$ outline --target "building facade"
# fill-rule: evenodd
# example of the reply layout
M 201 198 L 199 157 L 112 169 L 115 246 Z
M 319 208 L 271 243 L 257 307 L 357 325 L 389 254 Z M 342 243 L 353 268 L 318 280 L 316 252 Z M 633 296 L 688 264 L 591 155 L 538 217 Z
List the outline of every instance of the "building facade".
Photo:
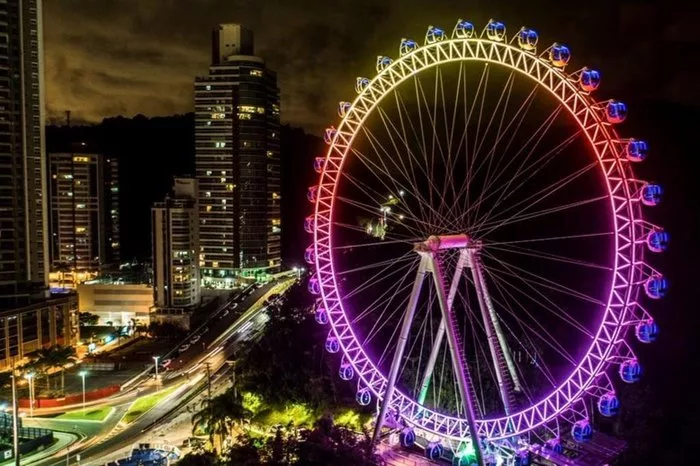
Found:
M 119 200 L 118 163 L 116 159 L 97 154 L 76 151 L 72 152 L 49 154 L 50 182 L 50 243 L 51 273 L 52 283 L 57 278 L 68 283 L 84 281 L 93 278 L 107 265 L 118 263 L 120 246 L 119 239 Z M 66 273 L 70 278 L 66 280 Z
M 163 202 L 156 203 L 152 209 L 152 240 L 154 285 L 153 292 L 154 305 L 160 310 L 171 309 L 186 309 L 196 307 L 200 302 L 200 278 L 199 255 L 200 250 L 199 233 L 199 215 L 197 198 L 198 194 L 197 181 L 191 178 L 176 178 L 172 195 L 167 197 Z
M 133 321 L 138 325 L 148 325 L 150 321 L 150 314 L 153 303 L 153 289 L 149 284 L 141 283 L 123 283 L 118 281 L 98 279 L 76 285 L 79 299 L 78 307 L 80 312 L 87 312 L 99 316 L 98 325 L 104 325 L 123 326 L 128 326 Z
M 8 369 L 21 364 L 23 358 L 39 349 L 60 345 L 72 346 L 79 341 L 78 300 L 74 292 L 61 295 L 55 295 L 48 299 L 42 300 L 36 300 L 27 305 L 0 312 L 0 370 Z
M 48 270 L 48 215 L 46 193 L 46 166 L 44 154 L 44 121 L 42 7 L 41 0 L 8 0 L 0 2 L 0 307 L 21 306 L 33 297 L 40 297 L 45 294 Z
M 260 279 L 279 270 L 281 265 L 280 237 L 281 233 L 280 210 L 280 105 L 276 74 L 267 68 L 263 59 L 254 55 L 253 33 L 237 24 L 223 24 L 214 29 L 212 37 L 212 61 L 208 75 L 195 79 L 195 128 L 196 176 L 199 184 L 200 236 L 200 261 L 203 283 L 208 286 L 228 287 L 242 279 Z

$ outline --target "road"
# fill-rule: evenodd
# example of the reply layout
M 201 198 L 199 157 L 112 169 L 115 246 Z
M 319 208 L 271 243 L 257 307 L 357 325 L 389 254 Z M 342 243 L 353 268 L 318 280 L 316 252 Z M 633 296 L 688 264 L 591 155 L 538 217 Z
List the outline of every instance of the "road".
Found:
M 231 366 L 227 362 L 242 342 L 249 341 L 261 332 L 267 319 L 265 302 L 268 295 L 282 292 L 293 283 L 294 279 L 287 279 L 256 289 L 251 289 L 248 296 L 244 296 L 238 307 L 246 310 L 236 318 L 231 311 L 223 318 L 224 309 L 231 307 L 233 303 L 228 302 L 206 322 L 190 335 L 197 334 L 209 326 L 209 331 L 203 333 L 197 347 L 190 348 L 177 356 L 177 365 L 163 376 L 162 383 L 167 386 L 187 380 L 184 384 L 152 409 L 126 427 L 119 423 L 71 446 L 71 460 L 66 460 L 65 451 L 50 458 L 32 464 L 39 466 L 78 464 L 75 454 L 80 453 L 81 465 L 102 465 L 111 459 L 126 455 L 133 444 L 147 441 L 162 442 L 161 434 L 172 429 L 172 424 L 182 425 L 189 423 L 189 416 L 183 414 L 190 410 L 198 409 L 207 391 L 206 365 L 208 364 L 213 392 L 225 388 Z M 134 397 L 140 389 L 142 394 L 155 389 L 155 384 L 149 370 L 143 372 L 127 388 L 127 393 L 120 394 L 118 411 L 129 405 L 123 401 L 128 392 Z M 217 333 L 216 328 L 226 328 L 223 332 Z M 164 358 L 171 357 L 172 352 L 164 354 Z

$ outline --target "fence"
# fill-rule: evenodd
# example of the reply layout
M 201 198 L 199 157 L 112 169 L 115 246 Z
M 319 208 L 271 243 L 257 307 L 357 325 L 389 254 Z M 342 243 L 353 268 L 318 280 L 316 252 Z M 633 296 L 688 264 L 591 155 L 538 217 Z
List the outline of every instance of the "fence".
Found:
M 83 398 L 82 393 L 80 394 L 70 395 L 62 398 L 48 399 L 41 398 L 35 399 L 34 408 L 50 408 L 76 404 L 82 403 Z M 92 401 L 107 397 L 119 392 L 121 387 L 118 385 L 114 385 L 90 391 L 85 393 L 85 401 Z M 19 399 L 19 406 L 22 408 L 29 408 L 30 404 L 29 399 Z

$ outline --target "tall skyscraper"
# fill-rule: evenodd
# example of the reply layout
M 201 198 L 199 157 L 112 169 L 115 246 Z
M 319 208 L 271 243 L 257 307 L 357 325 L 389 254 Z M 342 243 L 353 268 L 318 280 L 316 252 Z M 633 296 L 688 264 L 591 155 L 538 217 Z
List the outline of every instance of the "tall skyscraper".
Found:
M 0 2 L 0 88 L 0 298 L 7 306 L 12 306 L 43 292 L 46 288 L 48 269 L 48 224 L 46 190 L 46 165 L 44 155 L 44 116 L 42 28 L 41 0 L 8 0 Z
M 118 263 L 119 259 L 119 198 L 118 161 L 114 158 L 88 152 L 80 144 L 75 151 L 49 154 L 50 176 L 50 249 L 52 280 L 55 273 L 65 274 L 70 271 L 73 281 L 82 281 L 92 278 L 108 265 Z
M 27 355 L 43 347 L 74 344 L 78 338 L 77 300 L 74 293 L 48 297 L 48 219 L 46 163 L 44 151 L 44 122 L 42 8 L 42 0 L 0 0 L 0 369 L 15 367 Z
M 200 231 L 200 260 L 203 282 L 215 286 L 230 286 L 240 278 L 263 278 L 265 274 L 278 271 L 281 264 L 280 239 L 281 230 L 280 213 L 280 173 L 279 144 L 280 106 L 276 74 L 267 68 L 263 59 L 254 55 L 253 33 L 238 24 L 223 24 L 214 28 L 212 36 L 212 61 L 208 75 L 195 79 L 195 128 L 196 174 L 199 184 Z
M 156 203 L 152 209 L 153 259 L 154 285 L 153 289 L 155 306 L 161 309 L 185 309 L 199 305 L 200 299 L 199 237 L 199 216 L 197 198 L 197 180 L 190 178 L 176 178 L 172 195 L 167 197 L 163 202 Z

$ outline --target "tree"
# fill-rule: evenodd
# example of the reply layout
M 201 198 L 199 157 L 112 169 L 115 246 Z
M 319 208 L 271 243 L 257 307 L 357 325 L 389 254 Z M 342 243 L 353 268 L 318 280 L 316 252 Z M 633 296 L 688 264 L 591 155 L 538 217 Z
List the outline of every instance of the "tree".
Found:
M 351 466 L 374 466 L 382 463 L 381 458 L 375 454 L 369 433 L 365 431 L 361 437 L 354 432 L 344 427 L 335 425 L 332 419 L 324 416 L 316 421 L 313 429 L 302 433 L 297 452 L 297 459 L 295 464 L 309 466 L 336 464 Z
M 258 466 L 263 464 L 261 460 L 260 449 L 253 438 L 246 434 L 240 437 L 237 443 L 231 446 L 226 452 L 224 461 L 220 464 L 228 466 Z
M 233 390 L 229 389 L 228 391 L 209 400 L 205 400 L 203 404 L 203 408 L 192 416 L 193 432 L 199 429 L 208 433 L 210 441 L 214 448 L 220 451 L 225 439 L 231 435 L 234 426 L 243 424 L 244 421 L 250 419 L 252 413 L 247 409 L 243 407 L 239 399 L 233 395 Z
M 61 393 L 65 396 L 65 368 L 68 364 L 77 360 L 77 356 L 75 347 L 58 345 L 52 348 L 54 355 L 52 359 L 55 367 L 59 368 L 61 372 Z
M 99 316 L 88 312 L 79 312 L 79 326 L 96 326 L 99 320 Z
M 216 459 L 214 455 L 210 453 L 189 453 L 179 460 L 177 464 L 180 466 L 214 466 Z

